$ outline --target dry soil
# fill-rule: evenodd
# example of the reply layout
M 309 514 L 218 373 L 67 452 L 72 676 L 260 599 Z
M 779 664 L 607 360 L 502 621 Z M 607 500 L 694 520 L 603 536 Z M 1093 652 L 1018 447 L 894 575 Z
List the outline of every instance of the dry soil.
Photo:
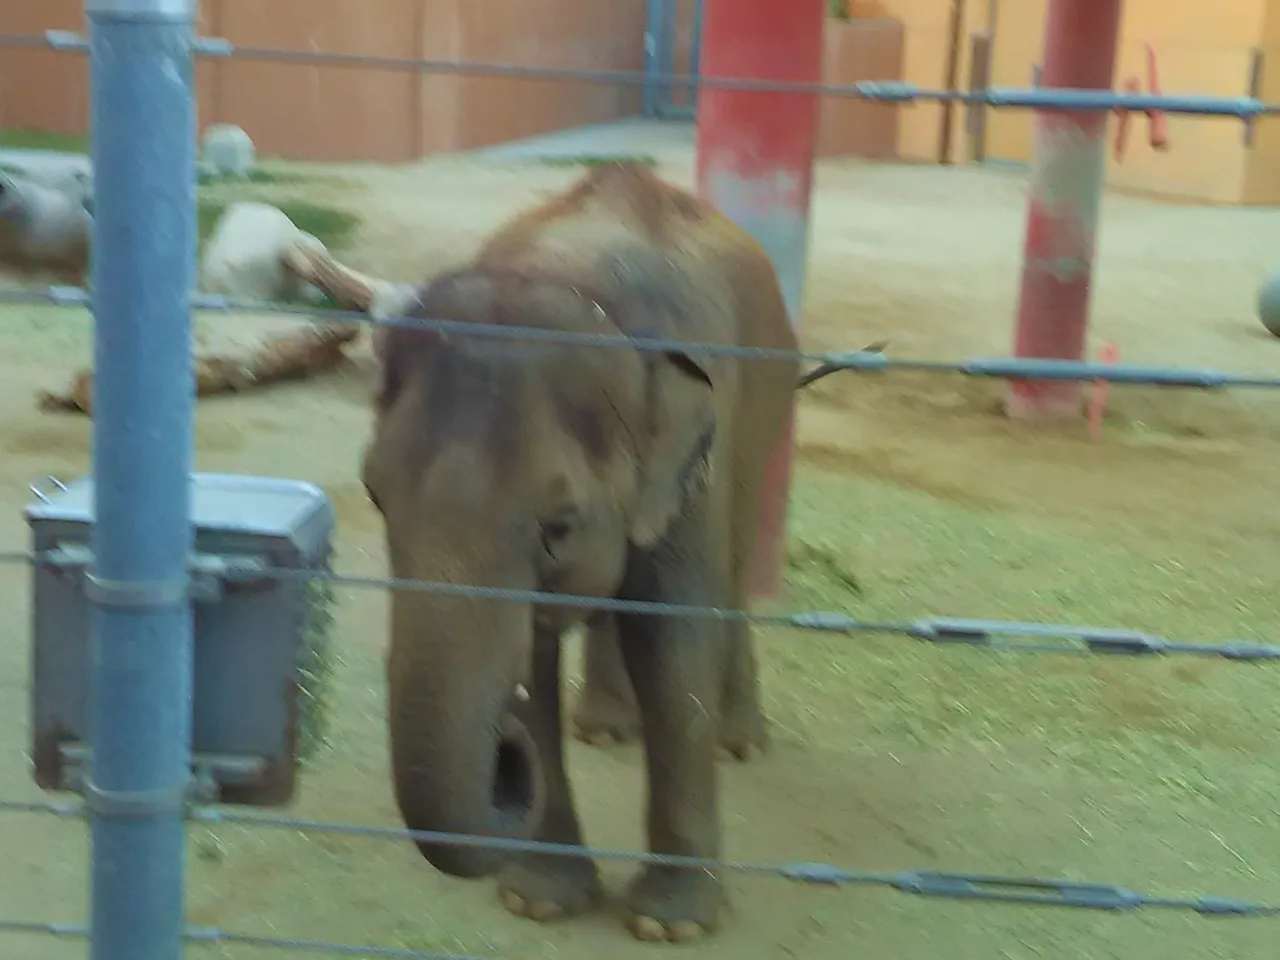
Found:
M 873 871 L 931 868 L 1112 882 L 1166 894 L 1205 893 L 1280 902 L 1277 667 L 1191 658 L 1133 659 L 941 649 L 902 638 L 825 636 L 778 630 L 760 634 L 775 749 L 755 765 L 723 767 L 728 854 L 738 860 L 822 860 Z M 1080 428 L 1015 426 L 996 414 L 1001 385 L 953 376 L 892 373 L 830 377 L 802 400 L 785 606 L 889 619 L 947 615 L 1112 624 L 1187 640 L 1280 639 L 1274 570 L 1280 522 L 1280 396 L 1116 388 L 1100 442 Z M 804 337 L 808 346 L 853 348 L 886 337 L 892 357 L 956 358 L 1007 353 L 1015 302 L 1025 183 L 1018 173 L 843 163 L 823 165 L 818 178 Z M 656 948 L 633 943 L 609 913 L 544 928 L 502 913 L 490 883 L 442 878 L 407 843 L 202 826 L 191 831 L 190 922 L 252 932 L 520 958 L 642 957 Z M 1275 920 L 1213 919 L 1164 910 L 1117 914 L 914 898 L 874 887 L 814 888 L 763 878 L 733 879 L 734 913 L 721 935 L 689 951 L 715 958 L 1071 958 L 1143 960 L 1265 957 L 1275 942 Z M 1114 341 L 1126 360 L 1280 374 L 1280 347 L 1253 317 L 1253 294 L 1280 250 L 1280 215 L 1272 211 L 1198 208 L 1107 196 L 1093 314 L 1093 342 Z M 357 457 L 368 423 L 369 360 L 361 353 L 345 368 L 315 381 L 200 404 L 197 432 L 199 469 L 295 477 L 320 483 L 338 507 L 340 568 L 349 573 L 384 572 L 379 526 L 357 483 Z M 575 177 L 575 169 L 450 158 L 402 168 L 334 167 L 344 183 L 283 187 L 360 211 L 366 221 L 346 260 L 378 274 L 409 280 L 459 260 L 501 219 Z M 60 386 L 89 353 L 88 319 L 72 310 L 3 308 L 0 322 L 0 544 L 21 547 L 27 482 L 45 474 L 76 476 L 89 467 L 89 421 L 34 410 L 37 389 Z M 341 594 L 331 746 L 304 777 L 297 815 L 372 824 L 398 823 L 387 780 L 381 665 L 387 601 L 376 591 Z M 81 824 L 9 815 L 0 820 L 0 915 L 75 921 L 84 915 L 86 844 Z M 34 798 L 25 759 L 29 609 L 27 575 L 0 569 L 0 796 Z M 591 843 L 632 849 L 643 843 L 640 752 L 573 746 L 570 759 Z M 80 943 L 13 937 L 3 953 L 38 960 L 84 956 Z M 663 154 L 662 174 L 689 183 L 688 155 Z M 605 873 L 615 891 L 627 872 L 614 864 Z M 256 951 L 228 946 L 200 950 L 249 957 Z

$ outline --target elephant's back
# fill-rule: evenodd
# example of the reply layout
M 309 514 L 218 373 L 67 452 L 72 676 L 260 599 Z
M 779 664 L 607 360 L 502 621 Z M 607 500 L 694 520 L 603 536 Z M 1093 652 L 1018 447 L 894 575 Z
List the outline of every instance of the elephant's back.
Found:
M 478 255 L 477 265 L 546 273 L 596 291 L 623 308 L 616 319 L 631 334 L 647 333 L 686 340 L 781 349 L 794 349 L 795 342 L 771 260 L 751 236 L 702 199 L 663 181 L 641 164 L 616 163 L 597 166 L 569 188 L 515 218 L 490 239 Z

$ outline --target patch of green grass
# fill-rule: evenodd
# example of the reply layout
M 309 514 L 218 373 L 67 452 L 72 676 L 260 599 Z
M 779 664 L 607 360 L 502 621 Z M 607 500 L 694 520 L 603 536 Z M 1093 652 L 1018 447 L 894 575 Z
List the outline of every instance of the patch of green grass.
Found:
M 48 150 L 84 154 L 89 153 L 89 141 L 87 135 L 67 134 L 36 130 L 7 129 L 0 131 L 0 148 L 9 149 L 27 149 Z
M 540 162 L 548 166 L 597 166 L 615 163 L 625 163 L 653 167 L 657 165 L 657 158 L 648 154 L 588 154 L 541 158 Z
M 340 249 L 347 243 L 359 223 L 359 218 L 348 212 L 300 200 L 282 200 L 272 202 L 300 229 L 315 236 L 331 250 Z M 198 206 L 199 238 L 202 244 L 209 236 L 228 204 L 234 201 L 228 199 L 201 197 Z
M 231 185 L 240 184 L 294 184 L 306 182 L 309 178 L 302 173 L 289 173 L 278 171 L 273 171 L 255 167 L 248 172 L 245 177 L 241 178 L 200 174 L 198 179 L 201 184 L 227 184 Z

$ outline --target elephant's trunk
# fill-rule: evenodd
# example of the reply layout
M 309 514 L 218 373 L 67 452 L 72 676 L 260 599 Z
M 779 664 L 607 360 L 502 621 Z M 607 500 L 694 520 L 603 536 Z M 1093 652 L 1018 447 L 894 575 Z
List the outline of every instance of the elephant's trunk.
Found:
M 411 830 L 521 839 L 530 838 L 540 821 L 544 802 L 542 768 L 535 744 L 515 709 L 532 653 L 532 617 L 529 607 L 501 602 L 397 594 L 392 601 L 392 645 L 388 662 L 391 755 L 396 796 L 404 821 Z M 494 872 L 504 858 L 500 852 L 441 839 L 417 840 L 420 851 L 438 869 L 454 876 L 475 877 Z

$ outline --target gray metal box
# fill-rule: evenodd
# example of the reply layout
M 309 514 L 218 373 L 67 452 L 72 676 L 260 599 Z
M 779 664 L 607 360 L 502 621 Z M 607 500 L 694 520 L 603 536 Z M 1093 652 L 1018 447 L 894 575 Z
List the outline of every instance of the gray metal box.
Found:
M 305 482 L 248 476 L 192 474 L 192 502 L 195 544 L 193 587 L 194 643 L 193 772 L 208 801 L 258 806 L 280 806 L 292 799 L 298 762 L 320 738 L 322 687 L 327 677 L 326 643 L 331 597 L 328 585 L 312 580 L 254 575 L 260 566 L 328 571 L 334 520 L 333 508 L 321 489 Z M 79 790 L 89 753 L 90 605 L 84 590 L 94 518 L 92 477 L 43 490 L 26 511 L 35 553 L 50 559 L 37 563 L 33 580 L 32 617 L 33 668 L 31 709 L 32 755 L 35 781 L 46 790 Z

